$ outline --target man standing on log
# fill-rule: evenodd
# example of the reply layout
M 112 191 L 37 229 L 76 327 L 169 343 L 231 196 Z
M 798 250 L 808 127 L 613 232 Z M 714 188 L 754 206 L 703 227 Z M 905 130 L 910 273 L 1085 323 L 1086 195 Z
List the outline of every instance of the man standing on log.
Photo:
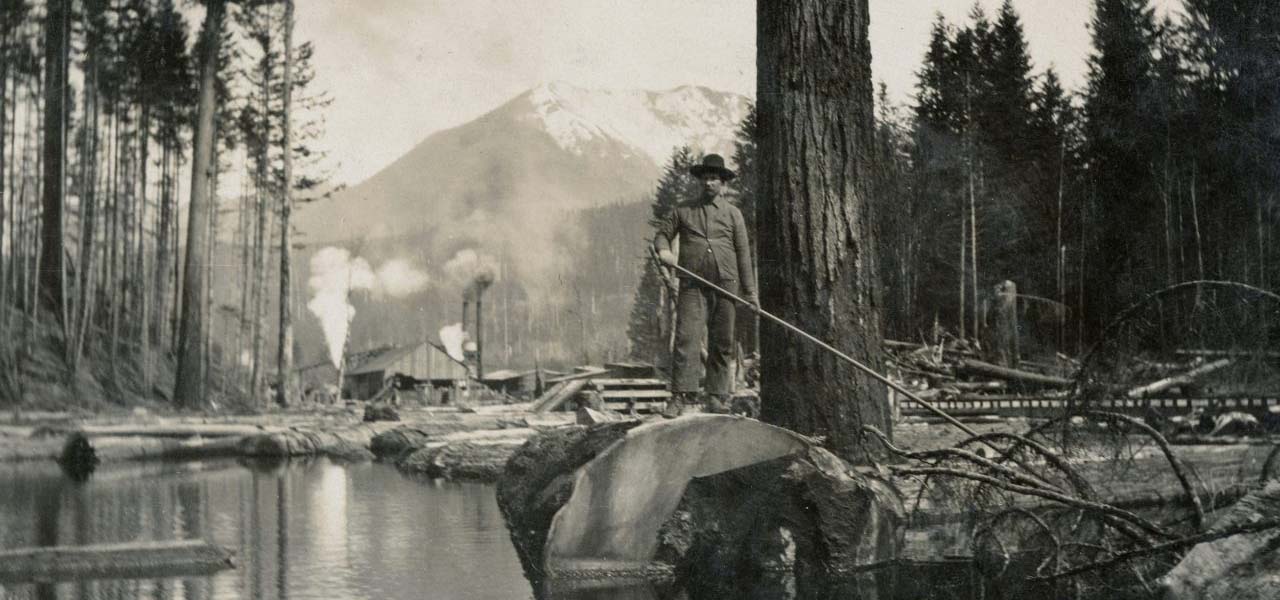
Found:
M 667 265 L 677 265 L 756 305 L 758 301 L 745 222 L 739 209 L 727 200 L 728 182 L 735 177 L 718 154 L 709 154 L 689 172 L 700 181 L 700 198 L 675 206 L 659 231 L 654 243 L 660 260 Z M 733 301 L 680 272 L 681 283 L 677 299 L 676 336 L 673 363 L 672 398 L 662 416 L 670 418 L 680 416 L 685 407 L 696 403 L 699 386 L 698 362 L 704 334 L 707 340 L 704 407 L 707 412 L 726 412 L 733 391 L 730 365 L 734 340 L 735 307 Z M 679 237 L 679 258 L 672 251 L 672 242 Z

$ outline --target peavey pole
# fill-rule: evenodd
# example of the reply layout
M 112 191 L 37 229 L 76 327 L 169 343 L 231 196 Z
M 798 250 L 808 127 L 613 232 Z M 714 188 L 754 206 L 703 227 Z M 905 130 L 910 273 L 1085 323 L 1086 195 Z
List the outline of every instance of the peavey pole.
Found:
M 673 269 L 706 286 L 761 315 L 812 342 L 909 399 L 915 402 L 944 420 L 973 437 L 980 435 L 950 415 L 869 367 L 816 337 L 728 291 L 682 267 L 664 263 L 655 255 L 650 246 L 650 253 L 659 264 Z

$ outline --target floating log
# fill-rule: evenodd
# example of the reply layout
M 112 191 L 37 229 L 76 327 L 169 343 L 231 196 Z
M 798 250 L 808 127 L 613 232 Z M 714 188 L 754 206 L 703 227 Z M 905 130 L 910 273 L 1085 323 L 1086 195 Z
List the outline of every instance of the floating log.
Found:
M 145 437 L 178 438 L 204 437 L 208 438 L 227 437 L 237 437 L 284 431 L 289 428 L 277 426 L 270 427 L 255 425 L 221 424 L 126 424 L 124 425 L 82 425 L 73 429 L 89 438 L 106 437 Z
M 63 546 L 0 551 L 0 583 L 24 583 L 95 579 L 164 577 L 206 575 L 235 567 L 234 554 L 230 549 L 200 540 L 176 540 L 81 546 Z
M 369 423 L 361 423 L 334 430 L 302 429 L 292 429 L 281 432 L 239 438 L 238 448 L 241 455 L 260 457 L 277 457 L 323 455 L 347 459 L 373 459 L 370 449 L 373 438 L 381 433 L 402 426 L 397 422 L 380 421 Z
M 438 435 L 432 435 L 413 428 L 402 427 L 377 435 L 370 446 L 379 459 L 393 461 L 400 470 L 415 473 L 424 473 L 428 476 L 483 481 L 495 481 L 509 458 L 529 438 L 537 433 L 533 428 L 514 428 L 456 432 Z
M 1199 366 L 1183 373 L 1159 380 L 1155 382 L 1128 390 L 1125 394 L 1131 398 L 1139 398 L 1164 391 L 1170 388 L 1187 384 L 1207 374 L 1221 369 L 1231 364 L 1234 360 L 1227 358 L 1223 358 Z
M 82 451 L 90 448 L 97 461 L 119 461 L 132 460 L 213 458 L 239 455 L 240 437 L 230 437 L 183 439 L 138 436 L 122 437 L 117 436 L 90 438 L 76 431 L 67 437 L 68 441 L 77 438 L 84 440 L 87 447 L 78 447 Z M 62 460 L 68 458 L 67 453 L 73 446 L 68 444 L 63 446 Z
M 974 359 L 964 359 L 957 362 L 957 370 L 970 373 L 1017 383 L 1031 387 L 1043 387 L 1064 388 L 1071 387 L 1074 383 L 1069 379 L 1026 371 L 1007 367 L 1003 367 Z

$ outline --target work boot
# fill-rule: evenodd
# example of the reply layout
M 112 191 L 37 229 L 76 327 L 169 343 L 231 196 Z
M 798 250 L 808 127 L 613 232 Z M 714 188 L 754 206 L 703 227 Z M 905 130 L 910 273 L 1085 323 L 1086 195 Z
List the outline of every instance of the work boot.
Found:
M 741 396 L 733 398 L 729 413 L 755 419 L 759 419 L 759 408 L 757 399 L 749 396 Z
M 703 411 L 710 414 L 729 414 L 728 400 L 730 398 L 726 395 L 716 394 L 708 394 L 704 402 Z
M 685 409 L 688 402 L 688 397 L 690 394 L 683 392 L 674 392 L 666 404 L 662 413 L 663 417 L 669 419 L 677 418 L 685 413 Z

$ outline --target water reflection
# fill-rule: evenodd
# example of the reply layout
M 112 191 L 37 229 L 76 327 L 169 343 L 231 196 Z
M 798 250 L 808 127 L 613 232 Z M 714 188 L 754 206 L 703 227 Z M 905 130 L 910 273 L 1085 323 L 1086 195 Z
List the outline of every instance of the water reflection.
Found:
M 236 549 L 239 568 L 210 577 L 145 580 L 107 580 L 35 585 L 4 585 L 0 597 L 102 600 L 132 598 L 211 600 L 239 598 L 267 599 L 394 598 L 530 598 L 532 589 L 522 575 L 493 496 L 493 486 L 447 483 L 407 478 L 385 465 L 361 464 L 344 466 L 322 461 L 241 464 L 231 461 L 167 464 L 153 463 L 101 469 L 82 485 L 65 478 L 54 465 L 0 465 L 0 548 L 201 538 Z

